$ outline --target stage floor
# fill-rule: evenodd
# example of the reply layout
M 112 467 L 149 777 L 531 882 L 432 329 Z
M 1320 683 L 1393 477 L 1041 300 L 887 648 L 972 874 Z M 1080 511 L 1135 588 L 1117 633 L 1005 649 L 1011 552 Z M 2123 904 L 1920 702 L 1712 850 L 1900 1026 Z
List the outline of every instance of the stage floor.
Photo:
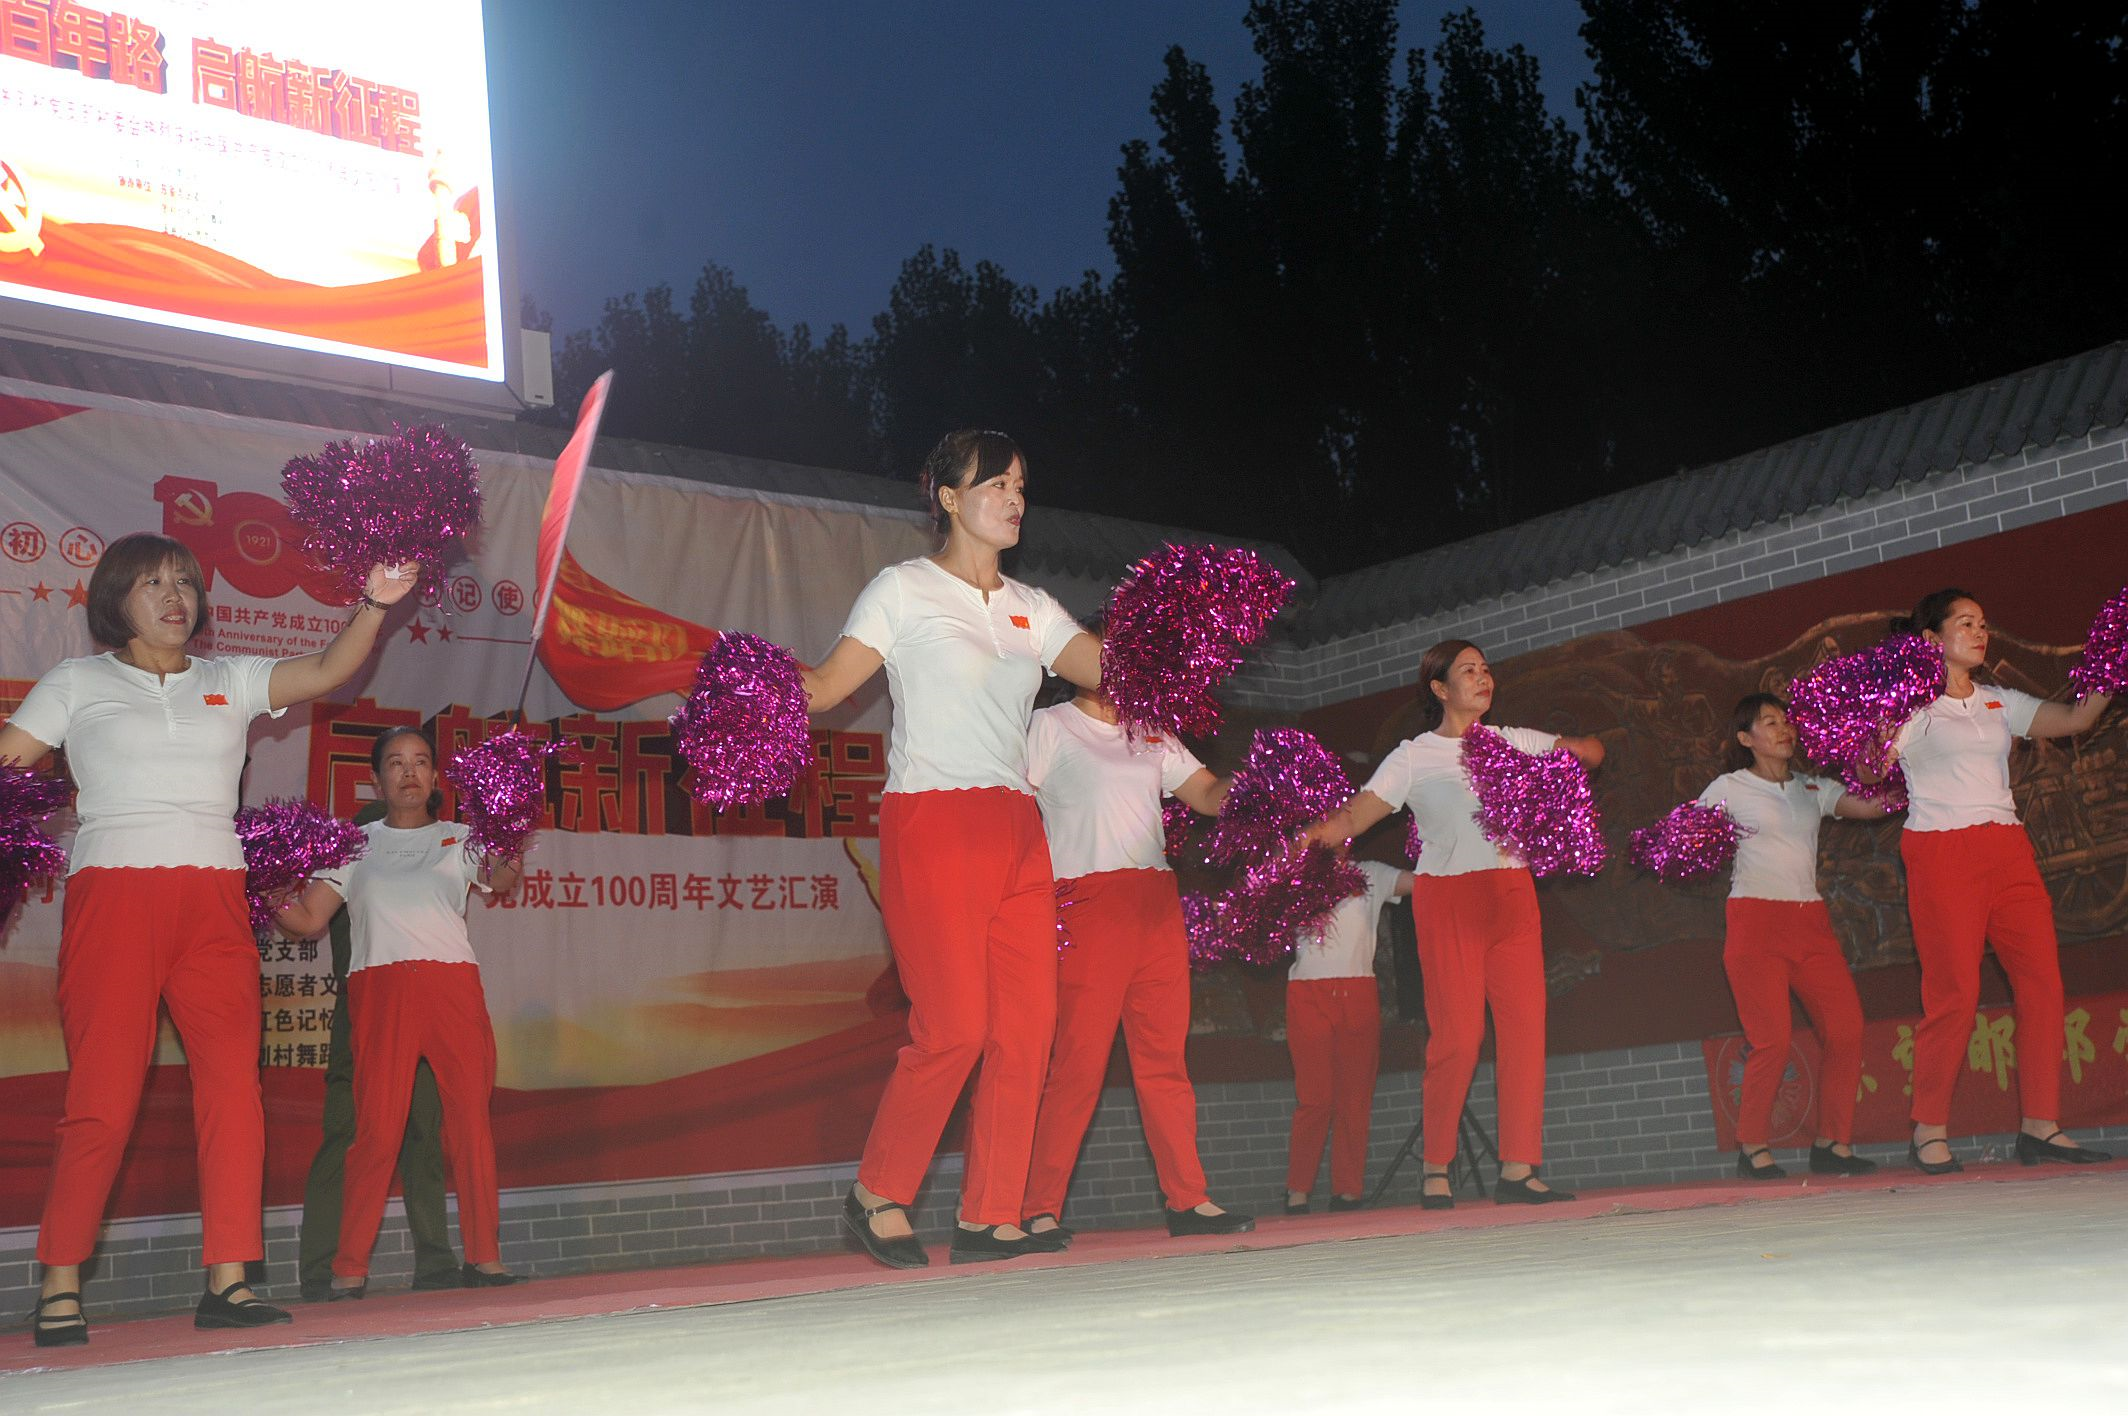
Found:
M 1897 1170 L 1861 1181 L 1716 1184 L 1591 1194 L 1574 1204 L 1522 1210 L 1467 1200 L 1445 1215 L 1408 1208 L 1268 1221 L 1243 1240 L 1171 1240 L 1147 1230 L 1085 1235 L 1068 1256 L 980 1265 L 897 1274 L 841 1254 L 544 1280 L 501 1292 L 381 1293 L 360 1303 L 300 1306 L 295 1322 L 238 1351 L 227 1334 L 194 1333 L 188 1316 L 98 1324 L 90 1347 L 39 1353 L 21 1328 L 0 1339 L 0 1408 L 7 1412 L 291 1409 L 363 1411 L 1065 1412 L 1525 1411 L 1650 1413 L 1722 1410 L 2128 1410 L 2128 1163 L 2081 1170 L 1989 1166 L 1935 1181 Z

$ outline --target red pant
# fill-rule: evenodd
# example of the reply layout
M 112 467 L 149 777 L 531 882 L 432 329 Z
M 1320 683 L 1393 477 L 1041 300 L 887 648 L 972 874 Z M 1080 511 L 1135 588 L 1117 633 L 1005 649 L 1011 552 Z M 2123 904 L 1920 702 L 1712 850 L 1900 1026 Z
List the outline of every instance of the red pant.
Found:
M 258 955 L 249 924 L 242 871 L 182 867 L 150 869 L 86 868 L 69 876 L 64 893 L 57 997 L 69 1062 L 64 1118 L 57 1128 L 52 1178 L 41 1224 L 37 1256 L 47 1265 L 78 1265 L 91 1255 L 133 1125 L 158 1029 L 158 1003 L 166 1004 L 184 1045 L 193 1095 L 205 1266 L 261 1259 L 264 1129 L 258 1065 L 261 1026 Z
M 1750 1051 L 1746 1060 L 1736 1134 L 1740 1147 L 1767 1145 L 1776 1094 L 1787 1063 L 1792 1030 L 1791 989 L 1801 1000 L 1824 1051 L 1816 1133 L 1835 1142 L 1850 1142 L 1861 1069 L 1862 1011 L 1853 979 L 1824 903 L 1732 898 L 1727 901 L 1724 964 Z
M 1020 1222 L 1035 1122 L 1055 1026 L 1057 967 L 1054 887 L 1047 845 L 1034 797 L 1007 788 L 886 794 L 880 809 L 881 909 L 910 1009 L 910 1043 L 901 1049 L 869 1134 L 858 1174 L 865 1188 L 896 1203 L 913 1203 L 944 1126 L 971 1072 L 981 1062 L 971 1115 L 960 1218 L 982 1226 Z
M 1331 1185 L 1334 1194 L 1353 1196 L 1363 1193 L 1373 1096 L 1378 1070 L 1381 1023 L 1378 986 L 1374 976 L 1289 980 L 1286 987 L 1286 1032 L 1294 1068 L 1296 1100 L 1291 1132 L 1286 1189 L 1304 1194 L 1313 1190 L 1327 1136 L 1336 1136 L 1331 1161 Z
M 1924 1017 L 1914 1037 L 1912 1120 L 1921 1125 L 1948 1124 L 1956 1080 L 1964 1068 L 1978 1006 L 1982 952 L 1990 943 L 2011 984 L 2016 1022 L 2021 1102 L 2025 1118 L 2058 1119 L 2065 1008 L 2052 906 L 2022 826 L 1986 824 L 1945 832 L 1902 832 L 1901 851 L 1907 872 L 1908 907 L 1920 966 Z
M 1429 1166 L 1446 1166 L 1456 1155 L 1460 1119 L 1484 1036 L 1486 1007 L 1491 1006 L 1494 1023 L 1500 1155 L 1503 1162 L 1536 1165 L 1541 1160 L 1545 1054 L 1546 993 L 1541 924 L 1532 878 L 1527 870 L 1510 867 L 1446 877 L 1417 876 L 1412 899 L 1429 1029 L 1423 1084 L 1424 1159 Z
M 1027 1214 L 1061 1214 L 1076 1159 L 1096 1105 L 1119 1022 L 1123 1030 L 1142 1122 L 1165 1203 L 1171 1210 L 1193 1209 L 1209 1197 L 1196 1146 L 1196 1100 L 1184 1063 L 1191 1002 L 1187 943 L 1175 877 L 1167 870 L 1135 869 L 1090 874 L 1070 883 L 1069 946 L 1058 957 L 1056 1034 L 1034 1137 L 1024 1205 Z
M 478 1264 L 498 1261 L 499 1194 L 489 1109 L 496 1076 L 496 1048 L 477 965 L 411 960 L 353 971 L 347 982 L 356 1131 L 345 1161 L 341 1225 L 333 1272 L 344 1278 L 365 1278 L 407 1124 L 417 1066 L 425 1057 L 435 1077 L 444 1119 L 443 1142 L 459 1204 L 459 1223 L 465 1263 Z

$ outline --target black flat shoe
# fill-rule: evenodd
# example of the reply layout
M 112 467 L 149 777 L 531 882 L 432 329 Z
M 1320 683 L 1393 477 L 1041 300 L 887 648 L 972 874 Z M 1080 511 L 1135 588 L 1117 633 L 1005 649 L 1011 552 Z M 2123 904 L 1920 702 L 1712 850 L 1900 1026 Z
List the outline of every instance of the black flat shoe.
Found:
M 1770 1161 L 1770 1148 L 1761 1146 L 1737 1152 L 1737 1173 L 1742 1178 L 1758 1181 L 1785 1179 L 1788 1173 L 1777 1164 Z M 1763 1166 L 1755 1164 L 1753 1158 L 1759 1155 L 1769 1155 L 1769 1163 Z
M 1063 1224 L 1057 1215 L 1045 1212 L 1026 1218 L 1019 1226 L 1033 1238 L 1048 1242 L 1052 1250 L 1060 1252 L 1069 1248 L 1076 1236 L 1076 1230 Z M 1047 1218 L 1052 1226 L 1049 1230 L 1038 1231 L 1033 1227 L 1036 1221 Z
M 1308 1200 L 1304 1199 L 1297 1203 L 1290 1201 L 1283 1202 L 1282 1213 L 1287 1216 L 1298 1216 L 1310 1213 L 1310 1204 Z
M 1446 1174 L 1427 1174 L 1422 1177 L 1422 1188 L 1419 1200 L 1421 1210 L 1438 1211 L 1452 1210 L 1455 1206 L 1455 1198 L 1452 1186 L 1446 1193 L 1438 1194 L 1428 1193 L 1424 1187 L 1426 1183 L 1438 1179 L 1445 1184 L 1449 1182 Z
M 971 1230 L 957 1225 L 951 1244 L 950 1263 L 955 1264 L 1008 1260 L 1033 1254 L 1061 1252 L 1061 1247 L 1037 1242 L 1048 1237 L 1025 1235 L 1017 1239 L 1004 1239 L 997 1236 L 999 1224 Z
M 1333 1194 L 1326 1207 L 1329 1212 L 1347 1212 L 1360 1210 L 1366 1207 L 1365 1198 L 1355 1197 L 1350 1198 Z
M 346 1288 L 328 1285 L 326 1301 L 331 1302 L 350 1300 L 363 1300 L 366 1296 L 367 1278 L 352 1288 Z
M 80 1304 L 81 1294 L 72 1291 L 58 1293 L 37 1300 L 32 1315 L 34 1346 L 45 1348 L 88 1344 L 89 1328 L 85 1316 L 79 1312 L 71 1315 L 47 1315 L 43 1312 L 47 1304 L 71 1301 Z
M 1493 1197 L 1496 1204 L 1525 1204 L 1536 1205 L 1569 1202 L 1576 1198 L 1575 1194 L 1554 1188 L 1541 1190 L 1532 1188 L 1531 1181 L 1535 1176 L 1517 1180 L 1498 1179 Z
M 2045 1162 L 2076 1164 L 2100 1163 L 2112 1159 L 2110 1153 L 2089 1148 L 2053 1144 L 2054 1138 L 2065 1133 L 2058 1129 L 2045 1138 L 2034 1137 L 2020 1130 L 2016 1143 L 2016 1157 L 2022 1165 L 2032 1166 Z
M 460 1272 L 460 1286 L 468 1288 L 496 1288 L 513 1285 L 524 1281 L 520 1276 L 510 1272 L 492 1273 L 484 1271 L 472 1264 L 464 1264 Z
M 1202 1214 L 1193 1209 L 1177 1211 L 1170 1209 L 1165 1211 L 1167 1229 L 1170 1237 L 1182 1237 L 1212 1235 L 1229 1235 L 1253 1231 L 1257 1225 L 1253 1216 L 1233 1211 L 1226 1211 L 1213 1215 Z
M 248 1284 L 241 1279 L 217 1293 L 211 1290 L 204 1293 L 195 1310 L 195 1328 L 204 1330 L 225 1329 L 245 1329 L 292 1321 L 292 1315 L 253 1296 L 233 1302 L 228 1295 L 248 1288 Z
M 868 1208 L 860 1203 L 853 1188 L 846 1196 L 841 1215 L 843 1227 L 875 1261 L 892 1268 L 910 1269 L 929 1266 L 929 1258 L 922 1245 L 913 1235 L 884 1239 L 873 1232 L 870 1221 L 875 1216 L 889 1210 L 900 1210 L 906 1215 L 905 1206 L 886 1200 Z
M 1909 1151 L 1909 1163 L 1922 1173 L 1929 1175 L 1941 1175 L 1962 1172 L 1963 1167 L 1954 1154 L 1945 1162 L 1928 1162 L 1921 1157 L 1921 1149 L 1927 1145 L 1943 1144 L 1948 1154 L 1949 1148 L 1947 1141 L 1939 1138 L 1920 1143 L 1910 1142 Z
M 1812 1146 L 1809 1158 L 1810 1173 L 1855 1176 L 1874 1174 L 1879 1168 L 1876 1162 L 1854 1154 L 1842 1156 L 1828 1146 Z

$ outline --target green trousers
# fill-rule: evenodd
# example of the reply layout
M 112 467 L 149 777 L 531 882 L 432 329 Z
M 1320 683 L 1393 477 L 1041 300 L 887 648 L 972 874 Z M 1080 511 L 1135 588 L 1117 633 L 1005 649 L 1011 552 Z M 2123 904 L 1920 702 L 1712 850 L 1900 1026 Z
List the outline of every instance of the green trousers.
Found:
M 305 1289 L 329 1286 L 341 1224 L 344 1164 L 356 1130 L 346 982 L 352 950 L 348 912 L 343 908 L 334 917 L 329 928 L 337 990 L 326 1071 L 322 1141 L 307 1178 L 300 1238 L 299 1278 Z M 415 1281 L 457 1282 L 459 1265 L 449 1240 L 440 1096 L 426 1060 L 418 1066 L 398 1167 L 415 1257 Z

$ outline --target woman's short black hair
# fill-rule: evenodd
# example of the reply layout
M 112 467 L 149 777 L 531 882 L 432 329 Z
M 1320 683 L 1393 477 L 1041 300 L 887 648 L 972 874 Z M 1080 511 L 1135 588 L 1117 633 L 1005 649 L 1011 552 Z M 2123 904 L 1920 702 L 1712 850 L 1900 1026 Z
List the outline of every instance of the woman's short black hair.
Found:
M 198 592 L 197 611 L 188 638 L 197 637 L 207 626 L 209 615 L 205 585 L 197 557 L 182 542 L 156 533 L 140 532 L 122 536 L 108 546 L 91 575 L 86 598 L 87 627 L 94 642 L 114 648 L 124 648 L 139 631 L 126 618 L 124 603 L 141 577 L 169 565 L 190 578 Z
M 1731 718 L 1731 734 L 1726 743 L 1725 759 L 1732 770 L 1751 766 L 1755 755 L 1738 740 L 1738 736 L 1752 731 L 1760 714 L 1768 707 L 1779 708 L 1785 716 L 1788 710 L 1788 703 L 1777 695 L 1767 692 L 1756 692 L 1745 696 L 1738 701 Z
M 1444 720 L 1445 704 L 1431 689 L 1432 683 L 1445 683 L 1452 666 L 1462 653 L 1479 647 L 1469 641 L 1460 639 L 1452 639 L 1439 642 L 1428 649 L 1422 658 L 1418 672 L 1417 694 L 1421 731 L 1433 731 Z

